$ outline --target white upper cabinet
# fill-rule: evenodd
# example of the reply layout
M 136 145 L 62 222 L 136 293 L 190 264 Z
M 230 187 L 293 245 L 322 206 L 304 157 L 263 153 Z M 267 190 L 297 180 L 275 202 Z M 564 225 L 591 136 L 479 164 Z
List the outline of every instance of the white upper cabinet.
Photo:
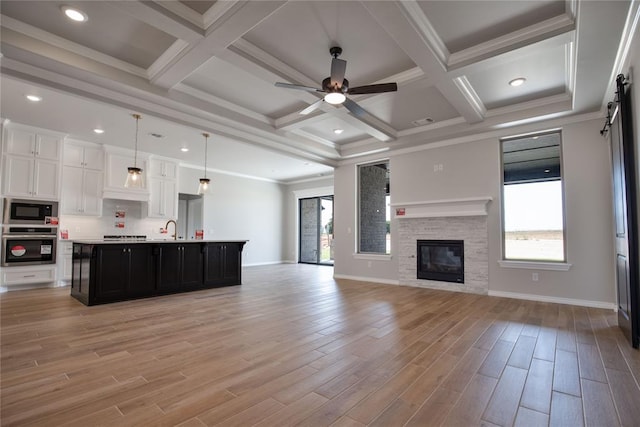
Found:
M 93 146 L 72 142 L 67 142 L 64 147 L 63 162 L 64 166 L 80 167 L 90 169 L 103 171 L 104 167 L 104 153 L 101 147 L 93 145 Z
M 62 138 L 57 135 L 50 135 L 45 133 L 22 129 L 14 129 L 8 128 L 6 134 L 7 141 L 6 146 L 6 153 L 52 160 L 59 160 Z
M 14 125 L 5 129 L 4 134 L 5 141 L 3 156 L 4 167 L 3 174 L 3 186 L 2 190 L 5 196 L 39 199 L 58 200 L 60 195 L 60 166 L 59 162 L 63 138 L 55 133 L 33 128 Z
M 148 181 L 150 193 L 148 207 L 148 216 L 154 218 L 160 218 L 177 219 L 178 202 L 177 177 L 178 165 L 176 162 L 166 159 L 160 159 L 152 157 L 149 161 L 149 181 Z
M 94 144 L 73 141 L 65 143 L 63 158 L 63 176 L 61 210 L 61 214 L 77 215 L 98 216 L 102 214 L 103 169 L 104 163 L 104 152 L 100 146 Z
M 177 179 L 177 170 L 178 166 L 176 162 L 151 158 L 149 166 L 149 175 L 155 177 L 170 179 Z

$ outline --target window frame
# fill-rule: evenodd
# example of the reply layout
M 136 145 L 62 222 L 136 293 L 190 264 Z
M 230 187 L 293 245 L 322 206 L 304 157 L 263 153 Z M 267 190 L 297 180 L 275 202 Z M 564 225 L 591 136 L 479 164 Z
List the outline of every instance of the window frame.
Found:
M 502 267 L 515 268 L 521 268 L 565 271 L 569 269 L 571 265 L 568 261 L 566 198 L 566 191 L 564 171 L 564 158 L 563 154 L 564 148 L 562 129 L 551 129 L 544 131 L 534 132 L 506 137 L 499 139 L 500 159 L 500 202 L 501 218 L 500 222 L 501 226 L 501 255 L 499 263 Z M 554 260 L 523 258 L 506 258 L 505 199 L 504 164 L 504 151 L 503 146 L 504 142 L 520 139 L 553 134 L 559 134 L 559 155 L 562 216 L 563 260 Z M 521 182 L 521 184 L 537 182 L 534 180 Z
M 361 251 L 361 234 L 362 230 L 361 221 L 361 178 L 360 171 L 362 167 L 371 166 L 382 164 L 386 164 L 387 169 L 387 173 L 389 173 L 389 189 L 388 194 L 390 200 L 391 193 L 390 160 L 389 158 L 385 158 L 372 161 L 356 164 L 356 218 L 355 249 L 354 258 L 371 260 L 376 259 L 391 259 L 391 248 L 389 248 L 389 252 L 381 252 L 371 252 Z M 391 240 L 391 225 L 389 228 L 389 237 Z M 386 207 L 386 194 L 385 196 L 385 209 Z M 391 218 L 389 220 L 391 223 Z

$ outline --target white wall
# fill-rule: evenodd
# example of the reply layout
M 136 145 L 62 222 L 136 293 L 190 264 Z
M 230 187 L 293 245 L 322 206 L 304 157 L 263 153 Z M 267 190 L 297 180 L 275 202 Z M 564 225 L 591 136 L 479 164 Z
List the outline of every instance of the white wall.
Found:
M 460 144 L 390 156 L 390 179 L 392 204 L 456 198 L 489 196 L 493 198 L 488 208 L 489 256 L 489 292 L 528 294 L 536 298 L 563 298 L 605 305 L 615 303 L 615 291 L 613 278 L 612 231 L 611 172 L 608 143 L 598 134 L 602 124 L 600 120 L 563 125 L 563 168 L 566 196 L 566 210 L 568 262 L 573 264 L 568 272 L 539 271 L 539 282 L 531 281 L 533 270 L 502 268 L 497 263 L 501 259 L 500 156 L 499 141 L 497 137 Z M 356 221 L 356 165 L 339 166 L 335 171 L 336 223 L 336 254 L 335 273 L 339 276 L 367 277 L 384 282 L 398 281 L 397 260 L 360 260 L 354 258 Z M 396 220 L 392 220 L 392 255 L 397 253 Z M 443 172 L 434 172 L 433 164 L 443 164 Z M 543 122 L 538 130 L 548 129 Z M 520 133 L 515 128 L 513 134 Z
M 296 193 L 306 195 L 303 197 L 314 197 L 334 194 L 334 181 L 333 176 L 321 179 L 288 185 L 285 186 L 284 209 L 283 225 L 284 229 L 283 239 L 284 249 L 284 259 L 288 262 L 298 262 L 298 200 Z M 327 193 L 326 188 L 332 189 Z M 334 210 L 336 209 L 334 204 Z
M 213 172 L 207 174 L 211 181 L 210 193 L 204 196 L 204 206 L 203 227 L 206 239 L 228 240 L 249 240 L 243 251 L 243 265 L 278 263 L 284 259 L 283 242 L 284 191 L 282 185 L 276 183 L 222 174 Z M 202 171 L 186 167 L 179 167 L 179 193 L 195 194 Z

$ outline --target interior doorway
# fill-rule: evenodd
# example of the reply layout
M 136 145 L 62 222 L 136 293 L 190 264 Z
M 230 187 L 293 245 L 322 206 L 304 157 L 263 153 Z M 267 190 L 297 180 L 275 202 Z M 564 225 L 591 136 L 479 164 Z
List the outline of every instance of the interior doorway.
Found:
M 299 263 L 305 263 L 327 265 L 334 265 L 333 248 L 333 195 L 299 199 Z
M 177 231 L 178 238 L 183 239 L 194 239 L 196 230 L 203 230 L 203 200 L 201 195 L 194 195 L 182 193 L 179 193 Z

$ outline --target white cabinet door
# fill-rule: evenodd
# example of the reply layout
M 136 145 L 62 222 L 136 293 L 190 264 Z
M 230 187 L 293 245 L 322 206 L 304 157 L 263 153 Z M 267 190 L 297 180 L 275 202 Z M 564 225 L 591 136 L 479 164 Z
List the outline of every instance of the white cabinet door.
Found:
M 36 134 L 36 148 L 35 153 L 36 157 L 43 159 L 55 160 L 59 160 L 59 156 L 61 145 L 61 140 L 59 137 L 50 135 L 42 134 Z
M 35 162 L 33 195 L 41 198 L 52 199 L 59 199 L 59 162 L 36 159 Z
M 169 179 L 176 179 L 177 177 L 177 164 L 173 162 L 164 162 L 164 176 Z
M 84 200 L 83 205 L 83 214 L 89 215 L 102 216 L 102 200 L 103 178 L 103 172 L 86 169 L 83 172 L 83 188 L 82 192 Z
M 63 161 L 63 165 L 65 166 L 82 167 L 84 162 L 84 147 L 77 145 L 67 143 L 64 148 Z
M 7 129 L 7 135 L 6 152 L 10 154 L 14 154 L 28 156 L 35 156 L 36 138 L 36 133 L 17 129 Z
M 149 182 L 150 188 L 150 195 L 148 216 L 155 218 L 168 218 L 173 219 L 177 218 L 177 183 L 173 180 L 165 180 L 157 178 L 150 178 Z
M 128 156 L 119 154 L 109 153 L 107 160 L 106 183 L 105 188 L 111 188 L 120 190 L 124 190 L 124 185 L 126 181 L 128 171 L 128 167 L 134 166 L 134 160 L 133 156 Z M 147 163 L 138 158 L 137 167 L 143 169 L 143 178 L 144 180 L 147 173 L 146 168 L 146 164 Z M 132 189 L 127 189 L 127 191 L 132 191 Z M 145 186 L 142 188 L 146 188 L 146 184 Z
M 148 213 L 148 217 L 160 218 L 164 217 L 163 209 L 164 189 L 164 180 L 157 178 L 149 178 L 149 183 L 148 181 L 150 191 L 148 207 L 149 208 Z
M 34 160 L 31 158 L 17 156 L 7 155 L 5 157 L 4 180 L 4 194 L 8 196 L 23 197 L 33 197 Z
M 85 168 L 102 171 L 104 168 L 104 151 L 100 148 L 85 147 L 84 150 L 83 165 Z
M 82 213 L 83 201 L 83 169 L 78 167 L 64 166 L 63 169 L 62 190 L 61 207 L 61 213 L 75 215 Z
M 173 180 L 166 180 L 164 183 L 163 193 L 164 191 L 164 214 L 166 218 L 177 219 L 178 193 L 177 182 Z

